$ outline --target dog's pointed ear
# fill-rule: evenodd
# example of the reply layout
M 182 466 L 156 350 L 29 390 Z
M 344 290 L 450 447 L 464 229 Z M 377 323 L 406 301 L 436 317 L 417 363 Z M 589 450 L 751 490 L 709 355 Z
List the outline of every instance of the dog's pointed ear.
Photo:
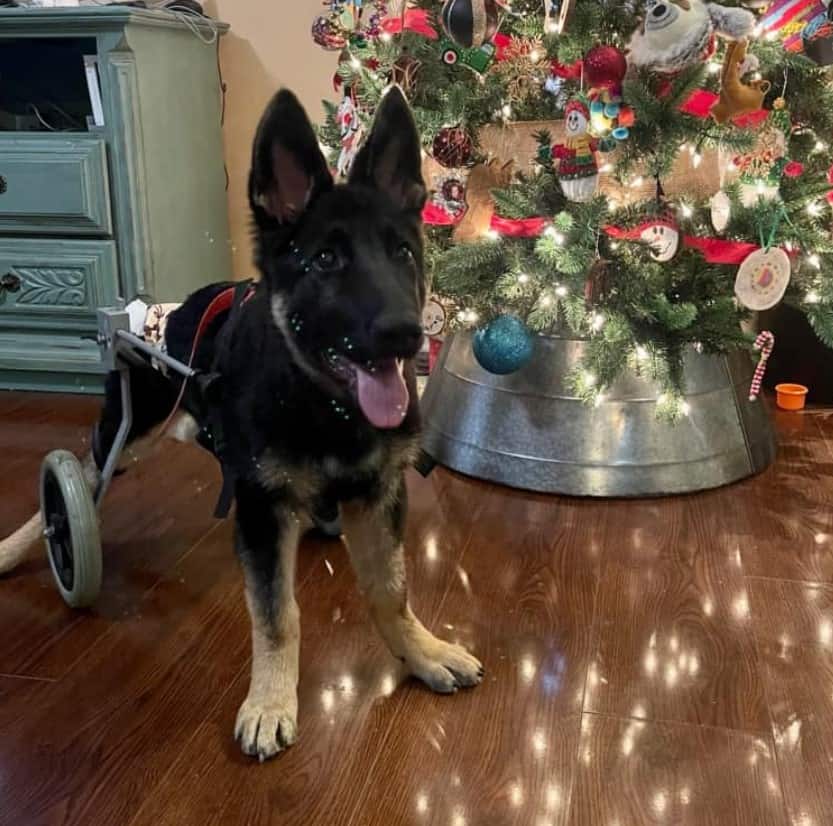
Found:
M 287 90 L 280 90 L 267 107 L 260 121 L 254 140 L 249 185 L 249 201 L 256 219 L 276 220 L 280 223 L 291 223 L 300 215 L 313 196 L 332 187 L 332 177 L 312 126 L 303 108 L 295 96 Z
M 363 183 L 374 187 L 386 193 L 402 211 L 420 211 L 424 205 L 427 193 L 422 174 L 422 154 L 419 136 L 410 108 L 401 89 L 393 85 L 385 94 L 377 109 L 369 136 L 352 164 L 349 179 L 351 183 Z

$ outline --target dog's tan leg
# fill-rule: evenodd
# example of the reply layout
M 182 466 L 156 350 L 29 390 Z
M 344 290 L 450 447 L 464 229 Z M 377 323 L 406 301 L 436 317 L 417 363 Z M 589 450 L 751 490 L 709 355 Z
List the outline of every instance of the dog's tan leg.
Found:
M 406 507 L 404 483 L 400 483 L 399 492 L 392 502 L 384 500 L 373 503 L 349 503 L 343 507 L 343 526 L 352 562 L 375 623 L 392 654 L 405 662 L 413 674 L 435 691 L 449 693 L 460 687 L 474 686 L 482 681 L 483 669 L 479 661 L 461 646 L 438 639 L 428 631 L 414 614 L 408 602 L 405 559 L 401 531 Z
M 32 517 L 9 536 L 0 541 L 0 575 L 7 573 L 26 561 L 44 552 L 42 542 L 43 534 L 42 522 L 40 512 L 36 512 Z M 81 462 L 86 481 L 92 491 L 96 486 L 99 477 L 91 452 Z
M 26 560 L 35 556 L 38 551 L 42 551 L 42 546 L 39 547 L 38 540 L 42 538 L 42 526 L 40 513 L 35 513 L 28 521 L 0 543 L 0 575 L 12 570 Z
M 295 567 L 297 548 L 302 527 L 298 517 L 285 505 L 276 505 L 265 493 L 249 488 L 242 491 L 238 486 L 236 544 L 244 572 L 247 604 L 252 622 L 252 654 L 251 677 L 248 694 L 237 715 L 235 735 L 245 753 L 263 760 L 273 757 L 297 739 L 297 690 L 300 632 L 299 611 L 294 592 Z

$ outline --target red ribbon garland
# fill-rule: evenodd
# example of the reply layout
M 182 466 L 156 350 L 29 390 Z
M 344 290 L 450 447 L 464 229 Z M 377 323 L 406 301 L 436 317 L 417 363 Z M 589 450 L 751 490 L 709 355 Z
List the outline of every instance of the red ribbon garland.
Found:
M 701 237 L 686 235 L 681 238 L 685 247 L 697 250 L 709 264 L 739 265 L 753 252 L 761 248 L 758 244 L 712 237 Z M 510 219 L 494 214 L 489 227 L 503 236 L 530 238 L 540 236 L 551 221 L 541 217 L 533 217 L 522 219 Z M 435 203 L 427 203 L 422 214 L 424 224 L 436 226 L 452 226 L 457 224 L 462 216 L 455 217 Z M 638 237 L 639 229 L 632 231 L 612 226 L 604 227 L 606 233 L 612 237 L 634 240 Z
M 686 247 L 698 250 L 703 256 L 706 262 L 718 264 L 732 264 L 739 265 L 753 252 L 761 248 L 758 244 L 747 242 L 733 241 L 711 237 L 703 238 L 692 236 L 684 236 L 683 242 Z
M 511 219 L 493 214 L 490 224 L 490 229 L 508 237 L 538 237 L 550 222 L 548 219 L 536 216 L 522 219 Z M 422 210 L 423 223 L 432 226 L 454 226 L 461 220 L 462 214 L 455 217 L 442 207 L 434 202 L 428 202 Z
M 522 219 L 510 219 L 494 214 L 491 219 L 490 228 L 504 236 L 515 237 L 524 237 L 526 238 L 539 236 L 550 222 L 544 218 L 540 217 L 533 217 Z

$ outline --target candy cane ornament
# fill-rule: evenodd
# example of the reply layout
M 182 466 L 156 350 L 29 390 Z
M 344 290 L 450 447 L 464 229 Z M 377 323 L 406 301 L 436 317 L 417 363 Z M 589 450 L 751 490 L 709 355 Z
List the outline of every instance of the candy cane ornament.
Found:
M 752 349 L 761 353 L 758 361 L 751 384 L 749 398 L 750 401 L 756 401 L 760 391 L 768 360 L 774 347 L 775 341 L 774 335 L 769 331 L 761 331 L 756 338 Z

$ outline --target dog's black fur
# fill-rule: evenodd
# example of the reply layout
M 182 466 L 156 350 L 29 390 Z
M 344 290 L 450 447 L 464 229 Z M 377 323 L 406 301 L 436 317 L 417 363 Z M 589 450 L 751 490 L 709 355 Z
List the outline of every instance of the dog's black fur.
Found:
M 272 653 L 272 670 L 279 669 L 293 619 L 287 612 L 294 561 L 287 567 L 284 544 L 293 542 L 294 520 L 322 500 L 359 504 L 367 518 L 376 520 L 380 543 L 400 543 L 405 507 L 403 471 L 414 455 L 420 420 L 412 360 L 421 344 L 421 310 L 425 295 L 420 211 L 427 196 L 421 174 L 421 149 L 411 113 L 397 87 L 384 96 L 367 142 L 356 159 L 347 184 L 335 186 L 307 116 L 291 92 L 279 91 L 265 112 L 255 137 L 249 191 L 261 278 L 233 324 L 222 317 L 212 324 L 198 346 L 194 367 L 220 375 L 208 398 L 198 382 L 187 383 L 182 406 L 206 432 L 213 434 L 209 413 L 218 413 L 224 445 L 220 458 L 235 478 L 236 544 L 245 572 L 256 641 L 251 691 L 237 724 L 245 752 L 269 757 L 294 739 L 294 714 L 285 708 L 272 718 L 264 709 L 276 705 L 260 698 L 269 668 L 257 664 L 259 639 Z M 440 691 L 478 682 L 475 666 L 433 636 L 412 644 L 384 625 L 385 606 L 370 606 L 394 653 L 412 663 L 412 670 Z M 349 365 L 389 364 L 392 359 L 407 360 L 405 376 L 410 398 L 399 425 L 373 426 L 358 403 Z M 169 411 L 180 385 L 148 367 L 134 369 L 134 438 L 161 422 Z M 212 298 L 228 284 L 218 284 L 194 292 L 170 318 L 165 337 L 170 355 L 187 362 L 199 321 Z M 117 382 L 111 378 L 96 441 L 99 467 L 113 439 L 121 414 Z M 410 612 L 393 563 L 383 556 L 378 564 L 402 601 L 393 624 Z M 360 573 L 360 585 L 372 591 L 375 573 Z M 264 738 L 262 726 L 280 729 Z

